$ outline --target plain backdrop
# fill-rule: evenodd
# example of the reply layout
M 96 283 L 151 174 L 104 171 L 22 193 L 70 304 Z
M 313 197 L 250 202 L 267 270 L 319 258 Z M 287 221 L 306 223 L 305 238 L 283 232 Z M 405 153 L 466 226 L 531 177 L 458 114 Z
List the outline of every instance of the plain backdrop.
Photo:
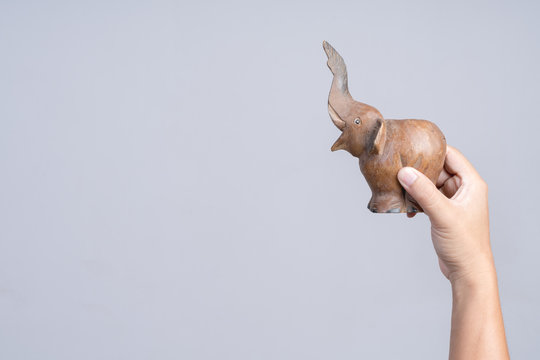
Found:
M 514 359 L 535 359 L 540 352 L 539 185 L 540 119 L 540 3 L 532 1 L 147 1 L 3 1 L 0 6 L 0 359 L 442 359 L 448 356 L 451 297 L 449 282 L 440 274 L 426 216 L 374 215 L 365 208 L 371 194 L 354 158 L 345 152 L 329 152 L 339 133 L 327 114 L 326 103 L 331 80 L 321 42 L 326 39 L 342 54 L 348 66 L 351 95 L 378 108 L 386 118 L 423 118 L 436 122 L 452 144 L 469 158 L 490 186 L 491 231 L 509 347 Z

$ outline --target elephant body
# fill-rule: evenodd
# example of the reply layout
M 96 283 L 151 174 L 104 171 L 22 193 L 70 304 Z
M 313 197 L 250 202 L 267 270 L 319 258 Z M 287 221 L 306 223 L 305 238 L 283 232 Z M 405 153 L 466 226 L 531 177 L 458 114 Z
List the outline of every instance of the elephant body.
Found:
M 397 174 L 402 167 L 409 166 L 415 168 L 424 174 L 435 183 L 443 168 L 446 151 L 446 141 L 444 135 L 434 123 L 424 120 L 393 120 L 385 119 L 386 138 L 382 151 L 378 154 L 364 152 L 359 157 L 360 168 L 372 192 L 372 197 L 368 205 L 369 210 L 376 213 L 393 213 L 422 211 L 421 207 L 406 193 L 398 181 Z

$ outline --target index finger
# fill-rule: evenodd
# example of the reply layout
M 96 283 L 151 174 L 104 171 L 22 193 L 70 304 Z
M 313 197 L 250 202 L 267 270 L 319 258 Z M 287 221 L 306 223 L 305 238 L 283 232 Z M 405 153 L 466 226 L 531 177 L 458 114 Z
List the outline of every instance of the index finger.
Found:
M 448 145 L 447 148 L 447 152 L 444 167 L 448 173 L 454 175 L 458 175 L 461 177 L 467 177 L 477 175 L 476 171 L 472 164 L 455 148 Z

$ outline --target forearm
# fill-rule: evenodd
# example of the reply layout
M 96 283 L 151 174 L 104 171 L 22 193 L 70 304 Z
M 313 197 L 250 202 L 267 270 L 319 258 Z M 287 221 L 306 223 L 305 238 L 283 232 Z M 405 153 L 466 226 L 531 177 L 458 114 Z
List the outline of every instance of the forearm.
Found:
M 453 305 L 452 312 L 452 323 L 450 345 L 450 360 L 472 359 L 477 360 L 488 359 L 492 360 L 509 359 L 499 298 L 496 274 L 493 265 L 492 270 L 470 277 L 458 279 L 452 282 Z

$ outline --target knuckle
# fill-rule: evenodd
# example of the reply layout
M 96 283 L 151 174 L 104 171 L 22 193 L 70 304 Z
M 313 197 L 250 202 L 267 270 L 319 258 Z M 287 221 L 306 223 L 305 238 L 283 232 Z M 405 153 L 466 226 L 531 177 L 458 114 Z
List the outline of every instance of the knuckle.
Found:
M 484 179 L 480 178 L 479 179 L 479 183 L 478 181 L 479 188 L 482 192 L 487 194 L 488 192 L 488 185 L 486 181 Z

